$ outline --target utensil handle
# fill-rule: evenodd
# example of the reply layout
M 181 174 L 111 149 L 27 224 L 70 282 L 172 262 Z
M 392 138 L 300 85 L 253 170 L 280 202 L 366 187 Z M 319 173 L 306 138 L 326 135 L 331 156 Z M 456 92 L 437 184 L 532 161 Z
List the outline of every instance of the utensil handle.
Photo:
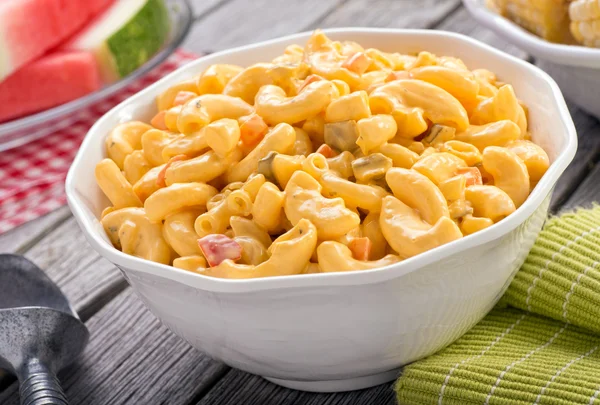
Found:
M 29 363 L 25 373 L 20 384 L 20 391 L 21 405 L 69 405 L 66 397 L 55 374 L 44 364 L 36 360 Z

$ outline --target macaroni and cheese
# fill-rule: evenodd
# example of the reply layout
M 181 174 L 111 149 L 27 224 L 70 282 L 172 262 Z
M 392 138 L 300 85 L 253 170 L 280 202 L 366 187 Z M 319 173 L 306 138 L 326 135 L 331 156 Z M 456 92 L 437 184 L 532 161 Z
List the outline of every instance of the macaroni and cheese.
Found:
M 332 41 L 317 29 L 304 48 L 292 44 L 275 60 L 250 66 L 214 65 L 194 79 L 175 85 L 158 97 L 156 114 L 149 124 L 135 121 L 119 125 L 106 137 L 107 157 L 96 166 L 96 180 L 112 205 L 103 211 L 101 221 L 113 245 L 125 253 L 209 276 L 234 279 L 371 269 L 390 265 L 490 227 L 515 211 L 524 201 L 548 168 L 550 160 L 544 150 L 530 140 L 526 109 L 509 84 L 500 83 L 490 70 L 469 70 L 460 59 L 423 52 L 413 56 L 364 48 L 353 42 Z

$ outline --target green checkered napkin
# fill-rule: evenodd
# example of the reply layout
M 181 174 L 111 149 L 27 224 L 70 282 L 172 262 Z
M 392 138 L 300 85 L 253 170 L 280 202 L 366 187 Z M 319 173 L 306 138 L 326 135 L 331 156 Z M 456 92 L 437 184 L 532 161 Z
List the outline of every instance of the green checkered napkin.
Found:
M 581 210 L 550 219 L 542 231 L 527 259 L 498 306 L 470 331 L 453 344 L 435 355 L 405 367 L 396 385 L 397 399 L 400 404 L 418 405 L 523 404 L 600 404 L 600 206 L 589 210 Z

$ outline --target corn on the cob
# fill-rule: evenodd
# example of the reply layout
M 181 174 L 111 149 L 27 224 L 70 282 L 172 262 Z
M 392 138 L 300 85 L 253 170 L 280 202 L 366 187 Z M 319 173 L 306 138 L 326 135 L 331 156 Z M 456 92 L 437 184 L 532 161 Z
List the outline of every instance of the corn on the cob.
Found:
M 551 42 L 568 43 L 574 43 L 573 39 L 569 29 L 568 7 L 571 0 L 488 0 L 492 7 L 501 14 L 527 30 Z
M 569 7 L 569 15 L 571 20 L 570 27 L 572 33 L 577 42 L 584 45 L 592 47 L 600 47 L 600 2 L 597 0 L 574 0 Z

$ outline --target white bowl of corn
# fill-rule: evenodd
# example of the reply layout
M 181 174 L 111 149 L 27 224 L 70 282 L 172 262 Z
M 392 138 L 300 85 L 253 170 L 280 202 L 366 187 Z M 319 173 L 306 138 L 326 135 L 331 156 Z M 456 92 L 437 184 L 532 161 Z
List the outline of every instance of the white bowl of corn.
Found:
M 558 83 L 566 97 L 594 116 L 600 119 L 600 105 L 597 101 L 597 96 L 600 90 L 600 0 L 462 0 L 465 6 L 476 20 L 535 57 L 535 63 L 550 74 Z

